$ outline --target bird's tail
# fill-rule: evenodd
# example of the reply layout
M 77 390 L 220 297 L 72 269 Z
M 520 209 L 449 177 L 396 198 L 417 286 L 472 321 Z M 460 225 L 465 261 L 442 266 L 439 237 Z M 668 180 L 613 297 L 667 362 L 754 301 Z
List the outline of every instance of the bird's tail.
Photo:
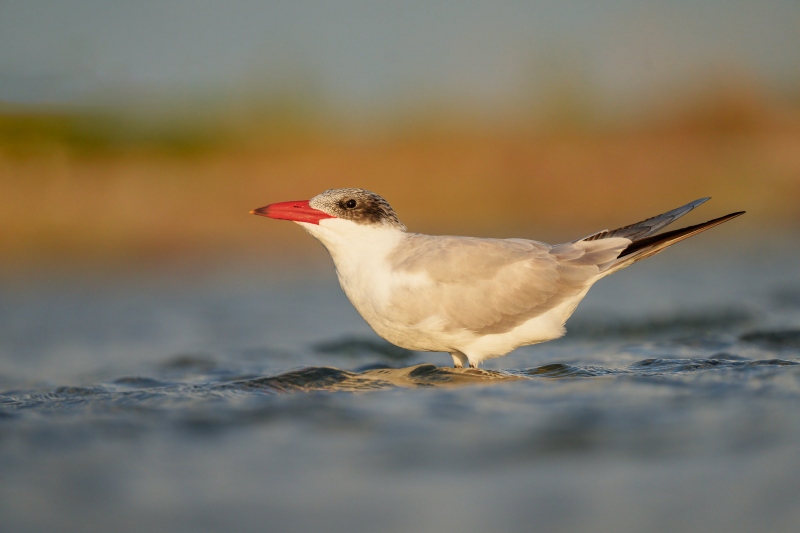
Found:
M 736 212 L 699 224 L 659 234 L 654 234 L 710 198 L 703 198 L 668 212 L 628 226 L 609 231 L 605 230 L 580 240 L 596 240 L 617 237 L 627 238 L 633 242 L 622 250 L 616 260 L 604 274 L 609 274 L 662 251 L 671 245 L 744 214 L 744 211 Z

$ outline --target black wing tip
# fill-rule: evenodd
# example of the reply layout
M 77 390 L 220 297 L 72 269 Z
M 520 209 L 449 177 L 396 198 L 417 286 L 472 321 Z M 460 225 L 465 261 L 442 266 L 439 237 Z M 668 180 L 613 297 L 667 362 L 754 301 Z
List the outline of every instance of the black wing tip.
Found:
M 734 212 L 712 220 L 708 221 L 709 222 L 723 221 L 727 221 L 738 217 L 744 214 L 746 214 L 746 211 L 737 211 L 739 212 Z
M 655 245 L 664 244 L 663 249 L 679 241 L 697 234 L 745 214 L 746 210 L 732 213 L 695 225 L 658 234 L 633 242 L 621 252 L 618 259 L 632 254 L 638 251 Z
M 719 224 L 738 217 L 746 213 L 746 211 L 738 211 L 721 216 L 696 225 L 685 228 L 678 229 L 672 231 L 682 231 L 687 229 L 703 227 L 704 229 L 713 227 Z M 655 235 L 655 237 L 661 236 L 665 235 L 665 233 Z

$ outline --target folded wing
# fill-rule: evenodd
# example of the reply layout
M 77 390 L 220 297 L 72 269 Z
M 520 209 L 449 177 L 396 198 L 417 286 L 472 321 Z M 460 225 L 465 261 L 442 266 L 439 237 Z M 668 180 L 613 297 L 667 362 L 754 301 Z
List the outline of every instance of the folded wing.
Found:
M 637 223 L 613 230 L 604 230 L 584 238 L 576 242 L 598 241 L 610 238 L 621 237 L 630 239 L 630 243 L 619 255 L 616 261 L 606 271 L 606 275 L 611 273 L 662 251 L 671 245 L 676 243 L 744 214 L 744 211 L 733 213 L 699 224 L 658 234 L 657 232 L 711 198 L 701 198 L 673 210 Z
M 460 237 L 410 235 L 407 244 L 390 258 L 395 270 L 400 273 L 423 275 L 425 283 L 400 283 L 392 289 L 392 304 L 397 318 L 411 325 L 424 322 L 435 323 L 444 331 L 467 330 L 480 335 L 504 333 L 580 295 L 611 266 L 621 252 L 632 241 L 622 238 L 611 238 L 595 242 L 579 242 L 553 246 L 538 242 L 518 239 L 483 239 Z

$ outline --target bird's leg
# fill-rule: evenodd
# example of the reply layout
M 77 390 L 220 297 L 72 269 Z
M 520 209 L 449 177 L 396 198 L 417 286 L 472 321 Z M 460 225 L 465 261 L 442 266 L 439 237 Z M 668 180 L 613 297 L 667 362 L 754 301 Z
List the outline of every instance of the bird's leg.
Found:
M 478 363 L 470 363 L 469 366 L 471 368 L 477 369 L 478 367 Z
M 450 353 L 454 363 L 454 368 L 462 368 L 468 363 L 468 359 L 463 353 L 456 351 Z

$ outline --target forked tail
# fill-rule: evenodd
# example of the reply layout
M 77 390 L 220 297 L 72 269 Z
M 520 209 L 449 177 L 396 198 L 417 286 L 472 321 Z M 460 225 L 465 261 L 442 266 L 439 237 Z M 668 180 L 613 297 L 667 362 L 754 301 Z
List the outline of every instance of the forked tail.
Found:
M 710 198 L 703 198 L 668 212 L 628 226 L 609 231 L 605 230 L 580 240 L 589 241 L 617 237 L 628 238 L 633 242 L 621 251 L 617 259 L 606 272 L 607 274 L 628 266 L 636 262 L 656 254 L 676 243 L 744 214 L 744 211 L 736 212 L 699 224 L 658 234 L 654 234 Z

